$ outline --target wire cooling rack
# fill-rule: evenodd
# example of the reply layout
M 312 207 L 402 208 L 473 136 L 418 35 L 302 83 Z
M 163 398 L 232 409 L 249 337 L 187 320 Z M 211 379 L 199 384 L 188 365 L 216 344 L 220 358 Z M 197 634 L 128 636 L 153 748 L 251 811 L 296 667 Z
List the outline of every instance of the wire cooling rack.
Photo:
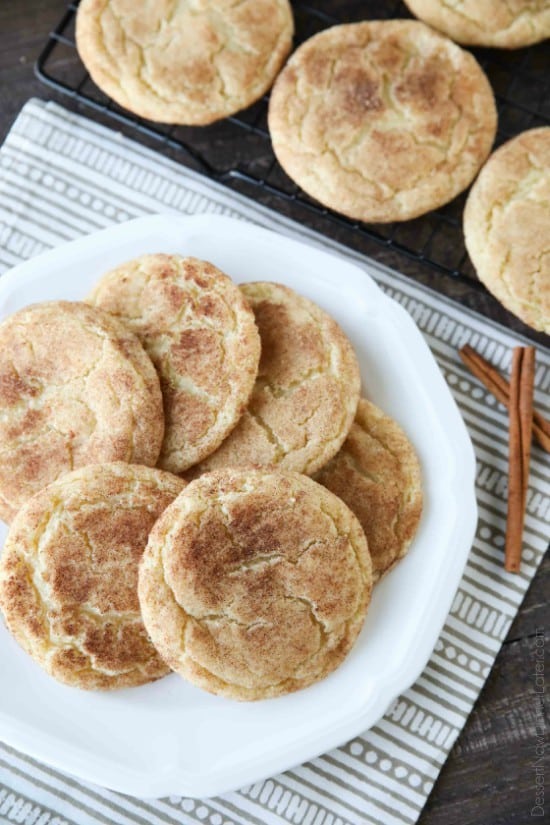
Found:
M 368 225 L 345 218 L 315 202 L 294 184 L 283 171 L 274 157 L 267 127 L 267 96 L 245 111 L 207 127 L 162 126 L 142 119 L 121 108 L 99 90 L 91 80 L 76 51 L 74 29 L 79 0 L 72 0 L 57 27 L 50 34 L 36 65 L 37 76 L 49 86 L 137 133 L 208 176 L 285 212 L 291 211 L 294 217 L 301 211 L 305 221 L 320 229 L 336 228 L 352 231 L 346 235 L 347 243 L 356 247 L 359 238 L 380 245 L 400 255 L 402 261 L 413 261 L 473 285 L 477 283 L 464 246 L 461 224 L 465 195 L 460 196 L 444 207 L 412 221 L 385 225 Z M 488 75 L 495 93 L 499 115 L 498 144 L 526 129 L 550 124 L 550 62 L 546 43 L 526 49 L 510 51 L 474 49 L 476 56 Z M 322 0 L 316 3 L 292 2 L 296 25 L 295 44 L 300 43 L 322 29 L 338 23 L 370 19 L 411 17 L 403 3 L 374 0 Z

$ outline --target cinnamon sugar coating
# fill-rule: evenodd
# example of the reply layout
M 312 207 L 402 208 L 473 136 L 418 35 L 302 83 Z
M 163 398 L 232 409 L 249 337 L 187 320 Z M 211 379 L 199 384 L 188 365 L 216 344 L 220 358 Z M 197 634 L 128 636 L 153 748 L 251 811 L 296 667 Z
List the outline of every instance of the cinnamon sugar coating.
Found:
M 470 0 L 405 0 L 410 10 L 420 19 L 462 44 L 514 49 L 530 45 L 550 37 L 550 4 L 547 0 Z
M 240 700 L 258 700 L 299 690 L 326 676 L 342 662 L 359 634 L 370 599 L 372 582 L 371 565 L 367 544 L 359 523 L 344 503 L 312 480 L 299 474 L 230 468 L 208 474 L 191 483 L 162 516 L 153 529 L 140 567 L 139 595 L 144 623 L 155 645 L 170 667 L 198 686 L 213 693 Z
M 17 641 L 48 673 L 65 684 L 85 689 L 112 689 L 140 685 L 165 675 L 169 670 L 150 642 L 142 622 L 137 593 L 138 565 L 154 522 L 185 486 L 180 479 L 155 469 L 116 462 L 104 465 L 91 465 L 68 474 L 39 492 L 18 513 L 11 527 L 0 562 L 0 606 L 9 629 Z
M 325 205 L 352 218 L 368 222 L 387 222 L 411 219 L 450 201 L 470 184 L 489 153 L 496 133 L 496 108 L 490 84 L 473 56 L 419 21 L 388 20 L 336 26 L 316 34 L 296 50 L 277 79 L 269 103 L 269 125 L 274 151 L 283 168 L 305 191 Z
M 80 56 L 96 84 L 118 103 L 136 114 L 154 121 L 191 125 L 205 125 L 245 108 L 261 97 L 270 87 L 291 47 L 294 26 L 291 8 L 287 0 L 101 0 L 82 0 L 77 12 L 76 41 Z
M 532 327 L 543 332 L 550 333 L 550 126 L 524 132 L 502 145 L 488 160 L 471 190 L 464 211 L 464 230 L 466 247 L 479 277 L 496 298 L 508 309 Z
M 0 323 L 0 517 L 8 523 L 24 502 L 40 489 L 69 471 L 87 464 L 117 460 L 152 465 L 157 462 L 164 431 L 164 419 L 159 382 L 153 365 L 136 337 L 117 320 L 101 310 L 80 302 L 52 301 L 26 307 Z
M 398 424 L 368 400 L 361 399 L 349 435 L 337 455 L 315 475 L 315 480 L 324 485 L 347 504 L 357 517 L 366 535 L 373 565 L 373 575 L 375 582 L 404 557 L 415 534 L 421 517 L 423 500 L 419 462 L 412 445 Z
M 312 474 L 336 453 L 345 439 L 355 415 L 360 389 L 360 377 L 357 359 L 350 343 L 336 322 L 317 305 L 285 286 L 269 282 L 243 284 L 240 289 L 253 310 L 260 335 L 262 349 L 258 375 L 248 406 L 238 424 L 218 450 L 190 472 L 189 478 L 206 471 L 231 466 L 269 466 Z
M 260 356 L 260 340 L 253 313 L 242 293 L 226 274 L 206 261 L 174 255 L 145 255 L 121 265 L 101 278 L 88 300 L 120 319 L 138 336 L 154 364 L 160 377 L 166 425 L 159 466 L 174 473 L 182 472 L 212 453 L 235 426 L 247 405 L 257 373 Z

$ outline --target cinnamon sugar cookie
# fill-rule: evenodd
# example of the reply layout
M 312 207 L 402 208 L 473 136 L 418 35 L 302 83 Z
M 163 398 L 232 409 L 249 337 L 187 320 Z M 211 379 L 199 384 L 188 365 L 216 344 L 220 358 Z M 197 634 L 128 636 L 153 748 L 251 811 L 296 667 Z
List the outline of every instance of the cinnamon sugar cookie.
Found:
M 161 122 L 195 125 L 208 124 L 248 107 L 268 90 L 291 47 L 293 32 L 293 16 L 288 0 L 157 0 L 82 0 L 78 9 L 76 24 L 76 41 L 79 54 L 95 83 L 119 104 L 142 117 Z
M 550 126 L 524 132 L 501 146 L 488 160 L 469 194 L 464 213 L 464 230 L 466 247 L 480 279 L 504 306 L 533 328 L 550 334 Z
M 155 645 L 170 667 L 198 686 L 214 693 L 238 700 L 256 700 L 282 695 L 305 687 L 325 677 L 340 664 L 358 637 L 370 599 L 372 582 L 371 563 L 365 538 L 356 518 L 341 500 L 307 477 L 292 473 L 230 469 L 205 475 L 190 484 L 155 524 L 140 566 L 139 595 L 144 623 Z
M 546 0 L 457 0 L 404 0 L 413 14 L 458 42 L 466 45 L 483 46 L 514 49 L 530 45 L 550 37 L 550 3 Z
M 165 675 L 170 671 L 150 642 L 142 622 L 137 593 L 138 565 L 154 522 L 181 491 L 185 484 L 178 478 L 154 469 L 117 462 L 105 465 L 92 465 L 68 474 L 38 493 L 20 510 L 11 527 L 0 562 L 0 607 L 10 630 L 19 644 L 49 673 L 61 682 L 84 689 L 112 689 L 140 685 Z
M 396 422 L 367 400 L 361 399 L 358 406 L 356 417 L 346 441 L 337 455 L 316 475 L 315 479 L 341 498 L 358 518 L 366 535 L 373 564 L 373 575 L 375 581 L 404 557 L 415 534 L 422 511 L 422 495 L 420 466 L 412 445 Z
M 276 467 L 312 474 L 336 453 L 345 439 L 354 417 L 359 397 L 360 379 L 358 363 L 350 343 L 336 322 L 317 305 L 285 286 L 269 282 L 242 284 L 241 289 L 253 310 L 260 334 L 262 351 L 258 375 L 248 406 L 238 424 L 218 450 L 192 470 L 191 478 L 207 470 L 231 466 L 259 465 Z
M 406 221 L 450 201 L 470 184 L 489 153 L 496 131 L 496 109 L 489 81 L 472 55 L 419 21 L 391 20 L 337 26 L 316 34 L 296 50 L 277 79 L 272 92 L 269 109 L 269 127 L 276 156 L 286 172 L 302 189 L 325 205 L 352 218 L 368 222 Z
M 146 255 L 119 266 L 101 279 L 89 297 L 91 302 L 116 316 L 138 336 L 158 371 L 163 395 L 166 430 L 158 466 L 173 472 L 182 472 L 214 451 L 237 423 L 246 406 L 255 381 L 260 355 L 260 341 L 253 314 L 239 289 L 230 278 L 210 263 L 193 258 L 159 254 Z
M 101 310 L 78 302 L 53 301 L 30 306 L 17 312 L 0 324 L 0 516 L 8 522 L 30 496 L 68 471 L 87 464 L 116 460 L 152 465 L 157 462 L 164 431 L 164 419 L 159 381 L 153 366 L 137 338 L 114 318 Z

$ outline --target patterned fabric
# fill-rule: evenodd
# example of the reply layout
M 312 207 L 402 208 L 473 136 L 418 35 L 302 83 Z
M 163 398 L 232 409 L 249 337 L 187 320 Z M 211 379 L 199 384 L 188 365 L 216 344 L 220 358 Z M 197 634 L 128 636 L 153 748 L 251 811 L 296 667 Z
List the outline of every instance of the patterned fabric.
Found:
M 415 685 L 393 703 L 382 720 L 373 728 L 338 749 L 276 777 L 222 797 L 203 801 L 176 797 L 153 801 L 135 800 L 70 778 L 0 744 L 0 820 L 28 825 L 80 825 L 84 823 L 157 825 L 208 823 L 212 825 L 364 825 L 400 825 L 416 821 L 435 780 L 478 695 L 548 543 L 550 516 L 550 467 L 539 447 L 534 450 L 528 497 L 523 560 L 519 576 L 506 575 L 502 564 L 506 509 L 507 415 L 462 366 L 456 348 L 467 342 L 504 370 L 509 368 L 511 346 L 517 342 L 506 331 L 398 275 L 213 184 L 154 153 L 53 104 L 30 101 L 23 110 L 0 153 L 0 263 L 1 271 L 54 245 L 117 222 L 152 212 L 220 213 L 252 221 L 332 249 L 362 263 L 384 290 L 408 310 L 425 336 L 460 407 L 474 443 L 478 461 L 477 490 L 480 518 L 473 549 L 449 616 L 426 669 Z M 539 350 L 536 375 L 538 408 L 549 413 L 550 353 Z

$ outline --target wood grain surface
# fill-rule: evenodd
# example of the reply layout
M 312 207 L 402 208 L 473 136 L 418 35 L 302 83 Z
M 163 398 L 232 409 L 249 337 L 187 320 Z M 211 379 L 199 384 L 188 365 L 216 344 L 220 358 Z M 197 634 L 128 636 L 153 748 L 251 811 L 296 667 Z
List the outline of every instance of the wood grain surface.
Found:
M 550 638 L 549 606 L 550 586 L 550 561 L 547 556 L 531 587 L 464 730 L 453 750 L 432 792 L 420 821 L 421 825 L 519 825 L 543 820 L 529 816 L 535 797 L 535 774 L 532 766 L 535 756 L 537 718 L 536 713 L 533 654 L 535 634 L 544 630 L 547 643 Z M 0 141 L 4 138 L 19 111 L 29 97 L 53 99 L 90 117 L 89 110 L 50 90 L 34 78 L 33 66 L 49 31 L 56 25 L 66 5 L 64 0 L 3 0 L 0 4 Z M 485 290 L 433 272 L 429 267 L 408 261 L 398 254 L 366 241 L 358 242 L 349 229 L 338 230 L 324 219 L 306 217 L 290 203 L 283 211 L 401 271 L 481 313 L 542 344 L 545 339 L 533 333 L 503 309 Z M 350 1 L 351 14 L 357 18 L 360 13 L 360 3 Z M 278 209 L 278 203 L 267 197 L 264 201 Z M 233 152 L 244 151 L 235 141 Z M 226 143 L 219 151 L 231 151 Z M 122 130 L 134 137 L 130 130 Z

